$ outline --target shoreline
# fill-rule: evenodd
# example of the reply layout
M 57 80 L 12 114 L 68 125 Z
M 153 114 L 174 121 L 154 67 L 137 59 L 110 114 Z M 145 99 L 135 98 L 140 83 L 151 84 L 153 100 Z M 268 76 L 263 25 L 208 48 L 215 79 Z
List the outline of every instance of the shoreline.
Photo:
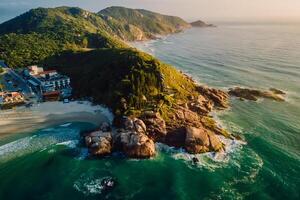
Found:
M 24 107 L 24 106 L 11 110 L 0 111 L 0 137 L 5 136 L 12 134 L 24 132 L 28 132 L 43 128 L 50 126 L 62 124 L 72 122 L 85 122 L 93 124 L 99 126 L 102 122 L 106 122 L 111 123 L 113 116 L 108 109 L 98 105 L 96 107 L 87 101 L 76 101 L 66 104 L 59 102 L 47 102 L 39 104 L 34 105 L 29 108 Z

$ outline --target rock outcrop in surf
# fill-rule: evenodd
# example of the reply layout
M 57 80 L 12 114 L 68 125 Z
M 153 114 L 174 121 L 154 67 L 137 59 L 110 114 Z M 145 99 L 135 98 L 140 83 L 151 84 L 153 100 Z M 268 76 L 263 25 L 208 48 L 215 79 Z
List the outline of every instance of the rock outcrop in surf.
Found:
M 151 111 L 145 111 L 139 118 L 131 116 L 123 116 L 115 117 L 113 132 L 107 132 L 112 129 L 103 124 L 99 130 L 94 131 L 84 135 L 85 144 L 88 148 L 91 155 L 98 157 L 105 156 L 113 152 L 123 152 L 127 157 L 134 158 L 149 158 L 156 155 L 155 143 L 158 142 L 167 144 L 174 147 L 183 148 L 190 153 L 195 154 L 213 151 L 222 151 L 224 145 L 217 135 L 222 135 L 226 137 L 230 136 L 226 131 L 216 125 L 216 122 L 208 115 L 214 107 L 220 109 L 224 109 L 228 107 L 228 97 L 227 93 L 220 90 L 198 86 L 199 93 L 197 97 L 192 97 L 184 102 L 174 105 L 174 112 L 169 113 L 170 120 L 165 121 L 159 112 Z
M 286 93 L 282 91 L 275 88 L 270 88 L 269 91 L 261 91 L 261 90 L 245 88 L 244 88 L 237 87 L 229 89 L 229 90 L 228 94 L 239 98 L 242 100 L 247 100 L 256 101 L 260 98 L 264 98 L 271 99 L 277 101 L 285 101 L 284 95 L 286 94 Z

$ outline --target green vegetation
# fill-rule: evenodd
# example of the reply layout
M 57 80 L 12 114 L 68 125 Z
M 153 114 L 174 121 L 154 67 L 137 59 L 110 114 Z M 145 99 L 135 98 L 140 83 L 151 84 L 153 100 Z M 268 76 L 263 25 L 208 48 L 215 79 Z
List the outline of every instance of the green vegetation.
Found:
M 0 59 L 4 59 L 12 67 L 23 67 L 33 64 L 37 64 L 42 60 L 55 54 L 58 54 L 66 50 L 78 50 L 82 48 L 88 49 L 103 48 L 125 48 L 129 47 L 121 40 L 129 40 L 144 39 L 153 34 L 166 34 L 179 30 L 178 27 L 187 27 L 187 23 L 180 18 L 167 16 L 143 10 L 136 10 L 118 7 L 112 7 L 99 12 L 102 14 L 95 14 L 78 8 L 66 7 L 59 7 L 57 8 L 41 8 L 33 9 L 19 16 L 0 25 Z M 115 13 L 119 13 L 124 14 L 123 18 Z
M 37 64 L 38 61 L 45 59 L 45 58 L 63 50 L 63 48 L 58 41 L 54 40 L 47 36 L 35 33 L 29 34 L 18 34 L 13 33 L 0 36 L 0 58 L 6 61 L 8 65 L 13 67 L 22 66 L 27 66 L 31 64 Z
M 107 105 L 113 109 L 118 114 L 139 115 L 142 110 L 155 109 L 162 112 L 169 108 L 175 100 L 184 99 L 194 91 L 194 84 L 186 79 L 183 75 L 171 67 L 160 62 L 148 54 L 140 52 L 135 49 L 112 49 L 104 48 L 99 50 L 76 52 L 67 52 L 58 56 L 52 57 L 45 61 L 45 66 L 59 66 L 59 70 L 71 76 L 76 97 L 93 97 L 95 102 Z M 177 86 L 176 82 L 185 87 L 185 89 Z M 171 95 L 165 88 L 167 88 L 175 94 Z M 159 106 L 153 107 L 155 105 Z
M 100 32 L 100 36 L 104 32 L 108 33 L 109 36 L 124 40 L 132 41 L 138 39 L 146 39 L 150 37 L 154 34 L 167 34 L 176 32 L 188 27 L 189 27 L 189 24 L 183 20 L 177 17 L 167 16 L 144 10 L 136 10 L 120 7 L 111 7 L 103 10 L 96 14 L 79 8 L 69 7 L 59 7 L 57 8 L 41 8 L 33 9 L 19 16 L 0 25 L 0 34 L 16 33 L 21 34 L 26 34 L 34 32 L 39 33 L 51 33 L 52 37 L 57 40 L 70 43 L 81 44 L 87 34 L 96 34 Z
M 91 13 L 78 8 L 60 7 L 47 9 L 43 8 L 34 9 L 0 25 L 0 59 L 4 60 L 12 67 L 24 67 L 34 64 L 42 64 L 51 68 L 58 65 L 57 70 L 70 76 L 76 97 L 92 97 L 95 103 L 100 103 L 109 106 L 118 115 L 131 115 L 138 116 L 145 110 L 155 110 L 160 112 L 164 118 L 168 119 L 169 114 L 173 109 L 173 104 L 185 100 L 190 96 L 195 94 L 195 86 L 193 82 L 172 67 L 161 62 L 149 55 L 129 47 L 123 40 L 131 40 L 140 39 L 146 35 L 171 33 L 177 31 L 182 27 L 186 27 L 187 23 L 176 17 L 166 16 L 143 10 L 135 10 L 117 7 L 108 8 L 98 14 Z
M 167 34 L 176 32 L 180 31 L 185 28 L 189 27 L 190 25 L 182 19 L 178 17 L 162 15 L 162 14 L 140 9 L 132 9 L 121 7 L 109 7 L 97 13 L 102 16 L 106 16 L 118 20 L 118 21 L 136 28 L 144 32 L 145 37 L 150 37 L 155 34 Z

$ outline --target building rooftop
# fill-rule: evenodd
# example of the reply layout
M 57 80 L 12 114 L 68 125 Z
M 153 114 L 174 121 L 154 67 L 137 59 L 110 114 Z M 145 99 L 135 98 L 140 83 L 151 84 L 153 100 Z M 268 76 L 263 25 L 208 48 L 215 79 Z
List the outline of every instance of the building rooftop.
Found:
M 63 79 L 68 79 L 69 77 L 64 75 L 58 74 L 54 74 L 56 75 L 53 75 L 49 77 L 35 76 L 35 77 L 39 79 L 39 80 L 44 82 L 45 81 L 55 81 Z
M 44 71 L 37 74 L 40 75 L 44 75 L 53 73 L 57 73 L 57 71 L 55 70 L 46 70 L 48 71 Z

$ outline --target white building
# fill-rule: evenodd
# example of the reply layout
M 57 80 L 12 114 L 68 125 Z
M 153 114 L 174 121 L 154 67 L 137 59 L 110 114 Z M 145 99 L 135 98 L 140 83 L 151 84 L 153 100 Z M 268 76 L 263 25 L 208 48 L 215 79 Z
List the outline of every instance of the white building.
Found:
M 35 66 L 29 66 L 28 69 L 27 76 L 28 74 L 30 78 L 28 81 L 31 86 L 39 89 L 41 93 L 45 93 L 57 91 L 60 91 L 61 95 L 64 96 L 70 96 L 71 94 L 72 89 L 70 85 L 70 78 L 67 76 L 59 74 L 56 70 L 52 70 L 44 71 L 43 68 Z

